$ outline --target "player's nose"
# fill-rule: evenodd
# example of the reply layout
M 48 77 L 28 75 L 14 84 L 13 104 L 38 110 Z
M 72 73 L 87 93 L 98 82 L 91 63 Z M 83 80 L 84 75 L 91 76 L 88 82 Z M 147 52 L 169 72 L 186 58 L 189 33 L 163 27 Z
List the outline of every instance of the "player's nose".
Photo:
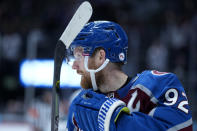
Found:
M 77 61 L 74 61 L 72 67 L 72 69 L 77 70 L 79 69 L 79 65 L 78 65 Z

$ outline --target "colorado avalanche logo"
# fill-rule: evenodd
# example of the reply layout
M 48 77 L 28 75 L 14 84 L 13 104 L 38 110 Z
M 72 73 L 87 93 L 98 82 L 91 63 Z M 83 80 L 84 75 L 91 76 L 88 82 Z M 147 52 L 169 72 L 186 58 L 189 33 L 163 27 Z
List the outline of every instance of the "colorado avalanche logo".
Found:
M 125 54 L 124 53 L 120 53 L 119 56 L 120 61 L 124 61 L 125 59 Z
M 152 70 L 151 73 L 154 75 L 159 75 L 157 76 L 169 74 L 169 72 L 161 72 L 156 70 Z

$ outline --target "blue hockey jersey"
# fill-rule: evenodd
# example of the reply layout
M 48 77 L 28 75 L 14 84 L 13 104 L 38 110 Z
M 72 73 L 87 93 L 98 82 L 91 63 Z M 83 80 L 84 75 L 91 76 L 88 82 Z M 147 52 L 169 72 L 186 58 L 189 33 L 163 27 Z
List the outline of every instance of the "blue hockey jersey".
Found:
M 120 116 L 116 122 L 117 127 L 116 131 L 126 131 L 130 130 L 137 131 L 192 131 L 192 121 L 191 112 L 189 108 L 188 101 L 184 89 L 174 73 L 159 72 L 154 70 L 152 71 L 145 71 L 138 75 L 133 79 L 128 82 L 125 86 L 115 92 L 112 92 L 106 95 L 109 97 L 114 97 L 119 99 L 125 102 L 130 111 L 131 115 L 125 114 L 120 115 Z M 73 120 L 72 122 L 76 124 Z

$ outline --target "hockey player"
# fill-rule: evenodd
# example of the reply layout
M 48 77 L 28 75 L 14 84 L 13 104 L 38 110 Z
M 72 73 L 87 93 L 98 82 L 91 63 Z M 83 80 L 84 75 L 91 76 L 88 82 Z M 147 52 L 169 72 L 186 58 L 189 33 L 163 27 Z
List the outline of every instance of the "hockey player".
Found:
M 152 71 L 148 70 L 143 72 L 132 78 L 121 71 L 121 66 L 126 63 L 127 59 L 128 39 L 126 34 L 122 28 L 117 24 L 113 22 L 103 21 L 95 21 L 87 24 L 75 39 L 71 45 L 71 49 L 75 58 L 72 68 L 76 70 L 81 76 L 81 85 L 84 89 L 79 94 L 73 101 L 70 107 L 69 112 L 67 127 L 69 131 L 79 130 L 88 131 L 115 131 L 113 130 L 122 131 L 127 131 L 129 130 L 138 131 L 192 131 L 192 121 L 191 112 L 189 108 L 188 101 L 184 89 L 175 74 L 153 70 Z

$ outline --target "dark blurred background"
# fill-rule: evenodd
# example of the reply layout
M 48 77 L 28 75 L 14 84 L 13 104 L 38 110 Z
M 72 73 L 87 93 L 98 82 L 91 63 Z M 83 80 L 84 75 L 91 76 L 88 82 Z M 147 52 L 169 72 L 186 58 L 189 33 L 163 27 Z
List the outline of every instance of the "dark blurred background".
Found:
M 43 88 L 25 87 L 20 84 L 19 79 L 19 68 L 20 64 L 23 59 L 46 59 L 54 57 L 54 49 L 57 41 L 63 31 L 82 0 L 1 0 L 0 3 L 0 126 L 0 130 L 14 127 L 14 130 L 28 130 L 46 131 L 50 130 L 51 93 L 51 88 Z M 93 7 L 93 15 L 90 21 L 99 20 L 105 20 L 114 21 L 120 24 L 125 30 L 129 38 L 128 64 L 124 67 L 124 71 L 132 77 L 137 73 L 147 69 L 155 69 L 160 71 L 164 71 L 176 73 L 184 86 L 191 106 L 195 130 L 197 129 L 196 125 L 197 115 L 197 31 L 197 0 L 90 0 Z M 66 119 L 70 96 L 76 89 L 64 88 L 61 92 L 62 96 L 60 106 L 60 130 L 65 130 Z

